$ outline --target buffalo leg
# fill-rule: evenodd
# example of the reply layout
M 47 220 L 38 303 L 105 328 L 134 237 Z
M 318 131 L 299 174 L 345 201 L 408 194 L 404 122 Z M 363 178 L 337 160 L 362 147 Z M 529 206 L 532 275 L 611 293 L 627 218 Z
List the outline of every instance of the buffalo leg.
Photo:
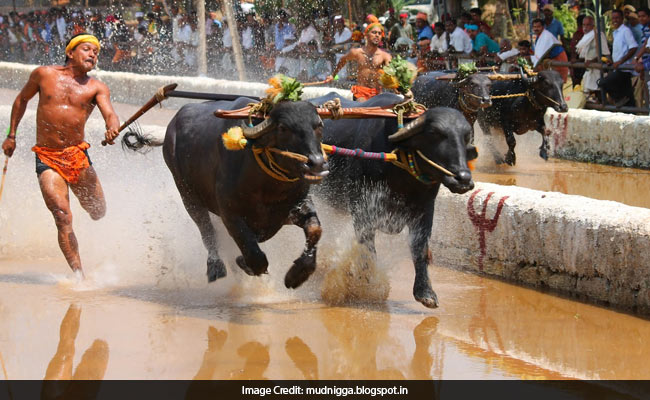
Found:
M 415 280 L 413 290 L 413 294 L 415 299 L 427 307 L 432 308 L 438 307 L 438 300 L 436 295 L 431 286 L 428 270 L 428 266 L 430 261 L 428 244 L 431 234 L 433 214 L 433 207 L 426 214 L 409 224 L 409 237 L 408 237 L 411 254 L 414 263 L 415 271 Z
M 295 260 L 285 277 L 285 287 L 295 289 L 305 282 L 316 269 L 316 262 L 317 244 L 320 239 L 322 231 L 321 225 L 311 199 L 308 198 L 303 204 L 293 210 L 289 217 L 289 222 L 303 228 L 306 240 L 306 245 L 300 257 Z
M 228 231 L 243 255 L 236 257 L 236 262 L 241 269 L 249 275 L 256 276 L 267 273 L 268 263 L 267 257 L 260 248 L 255 234 L 241 217 L 233 216 L 222 216 L 222 220 Z
M 363 217 L 359 216 L 355 211 L 353 219 L 353 225 L 356 237 L 359 243 L 366 247 L 372 254 L 374 256 L 376 255 L 375 240 L 375 234 L 376 228 L 371 224 L 367 221 L 363 220 Z M 367 215 L 367 213 L 361 213 L 361 215 Z
M 182 199 L 188 213 L 196 224 L 199 230 L 205 247 L 208 251 L 207 268 L 207 272 L 208 282 L 212 282 L 227 275 L 227 270 L 217 251 L 217 237 L 215 228 L 210 219 L 209 212 L 206 208 L 189 199 L 188 195 L 183 195 Z
M 512 166 L 516 165 L 516 156 L 514 151 L 516 144 L 516 140 L 513 131 L 509 129 L 504 129 L 506 141 L 508 146 L 508 150 L 505 156 L 505 163 Z
M 545 126 L 543 120 L 539 123 L 537 128 L 538 132 L 541 132 L 542 138 L 542 143 L 539 149 L 540 150 L 539 154 L 541 158 L 542 158 L 546 161 L 548 160 L 549 140 L 548 141 L 549 136 L 546 132 Z

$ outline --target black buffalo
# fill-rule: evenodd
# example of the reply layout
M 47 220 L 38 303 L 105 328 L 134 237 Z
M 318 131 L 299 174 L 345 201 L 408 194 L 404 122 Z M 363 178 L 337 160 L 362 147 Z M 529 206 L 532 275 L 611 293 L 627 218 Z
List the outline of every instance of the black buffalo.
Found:
M 548 159 L 548 138 L 545 134 L 544 115 L 548 107 L 552 107 L 557 112 L 568 112 L 568 107 L 564 99 L 562 90 L 563 82 L 559 72 L 551 70 L 546 70 L 533 77 L 525 77 L 521 79 L 495 82 L 492 87 L 492 96 L 516 94 L 526 94 L 525 96 L 506 98 L 493 98 L 493 106 L 480 111 L 478 120 L 484 134 L 490 134 L 490 128 L 495 128 L 504 132 L 508 148 L 504 159 L 496 157 L 497 163 L 504 162 L 513 166 L 516 162 L 516 156 L 514 151 L 516 143 L 515 134 L 521 135 L 531 130 L 536 130 L 542 134 L 542 143 L 539 154 L 543 159 Z
M 374 241 L 376 229 L 393 234 L 401 232 L 405 225 L 409 227 L 409 243 L 416 273 L 413 291 L 415 299 L 428 307 L 437 307 L 438 301 L 430 282 L 427 267 L 430 262 L 428 244 L 431 234 L 435 200 L 441 183 L 456 193 L 463 193 L 475 187 L 466 161 L 477 158 L 476 148 L 470 144 L 471 128 L 461 113 L 451 108 L 433 108 L 398 130 L 396 118 L 378 118 L 351 120 L 326 121 L 323 133 L 323 143 L 351 149 L 358 148 L 368 152 L 389 152 L 401 150 L 411 155 L 420 172 L 412 173 L 393 164 L 379 160 L 365 160 L 333 155 L 329 158 L 331 172 L 320 190 L 330 203 L 351 213 L 357 239 L 375 253 Z M 363 103 L 341 100 L 343 107 L 374 106 L 384 106 L 400 102 L 402 98 L 391 94 L 382 94 Z M 447 176 L 426 162 L 425 157 L 452 172 L 454 176 Z M 316 104 L 320 104 L 337 96 L 331 93 L 326 97 L 310 100 Z
M 268 262 L 258 243 L 273 237 L 284 224 L 293 224 L 303 228 L 306 238 L 306 248 L 285 276 L 285 286 L 292 288 L 299 287 L 316 268 L 316 245 L 321 235 L 321 226 L 308 193 L 311 183 L 318 182 L 329 170 L 322 154 L 320 137 L 323 124 L 313 105 L 306 102 L 282 102 L 274 106 L 268 119 L 251 128 L 244 128 L 244 133 L 251 147 L 281 149 L 305 156 L 306 162 L 278 155 L 272 156 L 276 163 L 270 166 L 268 157 L 264 152 L 259 156 L 268 170 L 293 181 L 281 181 L 267 174 L 257 162 L 251 149 L 236 151 L 226 150 L 220 134 L 232 127 L 242 125 L 242 121 L 217 118 L 214 114 L 217 109 L 230 110 L 245 107 L 252 99 L 242 98 L 234 101 L 223 101 L 189 104 L 182 107 L 168 125 L 164 143 L 146 142 L 150 145 L 163 145 L 164 159 L 173 176 L 187 211 L 198 227 L 208 253 L 207 272 L 209 282 L 227 275 L 226 268 L 218 253 L 217 236 L 210 218 L 210 212 L 220 216 L 227 230 L 243 254 L 235 259 L 237 263 L 248 275 L 259 275 L 267 272 Z
M 492 104 L 490 93 L 492 82 L 485 74 L 474 73 L 459 81 L 449 80 L 441 80 L 435 79 L 440 73 L 433 73 L 420 76 L 414 81 L 412 89 L 415 101 L 419 102 L 429 108 L 434 107 L 450 107 L 461 111 L 468 121 L 472 129 L 477 118 L 479 110 L 491 106 Z

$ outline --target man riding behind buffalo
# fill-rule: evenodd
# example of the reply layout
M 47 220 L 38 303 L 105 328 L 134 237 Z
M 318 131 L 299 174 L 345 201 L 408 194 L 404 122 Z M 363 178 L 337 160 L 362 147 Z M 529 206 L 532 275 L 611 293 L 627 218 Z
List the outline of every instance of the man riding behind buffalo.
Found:
M 341 58 L 332 74 L 325 79 L 325 83 L 331 82 L 340 70 L 350 61 L 354 61 L 358 64 L 357 79 L 357 84 L 351 87 L 355 100 L 364 101 L 375 96 L 381 92 L 381 85 L 379 79 L 382 67 L 388 65 L 392 59 L 391 55 L 382 50 L 378 47 L 384 35 L 384 28 L 379 22 L 369 24 L 365 31 L 365 46 L 358 48 L 353 48 Z

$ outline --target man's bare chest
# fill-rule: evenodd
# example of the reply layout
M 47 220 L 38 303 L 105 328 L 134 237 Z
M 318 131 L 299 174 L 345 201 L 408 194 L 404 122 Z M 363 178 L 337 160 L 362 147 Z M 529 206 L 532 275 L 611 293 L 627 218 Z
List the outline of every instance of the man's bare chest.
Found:
M 46 104 L 77 107 L 89 109 L 93 108 L 95 104 L 96 90 L 88 81 L 80 83 L 72 79 L 54 79 L 50 81 L 42 83 L 39 91 L 40 101 Z

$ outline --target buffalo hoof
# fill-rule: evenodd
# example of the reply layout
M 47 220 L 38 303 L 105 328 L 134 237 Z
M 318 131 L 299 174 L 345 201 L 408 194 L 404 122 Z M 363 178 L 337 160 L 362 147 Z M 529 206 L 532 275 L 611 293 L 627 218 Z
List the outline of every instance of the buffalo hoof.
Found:
M 540 151 L 539 153 L 540 157 L 544 159 L 546 161 L 548 161 L 548 153 L 546 147 L 542 146 L 541 148 L 540 146 Z
M 304 254 L 296 260 L 285 276 L 285 285 L 287 288 L 294 289 L 300 286 L 309 278 L 316 268 L 315 254 Z
M 226 266 L 220 258 L 208 258 L 207 265 L 207 272 L 208 282 L 213 282 L 218 279 L 226 277 L 227 273 Z
M 245 261 L 243 257 L 244 256 L 237 256 L 236 261 L 237 265 L 247 274 L 251 276 L 258 276 L 262 274 L 266 274 L 269 272 L 268 271 L 265 265 L 264 270 L 260 271 L 256 271 L 248 266 Z
M 505 156 L 504 162 L 509 165 L 513 167 L 516 163 L 516 156 L 514 152 L 510 151 L 508 151 Z
M 434 291 L 430 289 L 425 289 L 427 290 L 422 290 L 415 293 L 414 294 L 415 299 L 426 307 L 429 308 L 437 308 L 439 305 L 438 301 L 437 296 Z

